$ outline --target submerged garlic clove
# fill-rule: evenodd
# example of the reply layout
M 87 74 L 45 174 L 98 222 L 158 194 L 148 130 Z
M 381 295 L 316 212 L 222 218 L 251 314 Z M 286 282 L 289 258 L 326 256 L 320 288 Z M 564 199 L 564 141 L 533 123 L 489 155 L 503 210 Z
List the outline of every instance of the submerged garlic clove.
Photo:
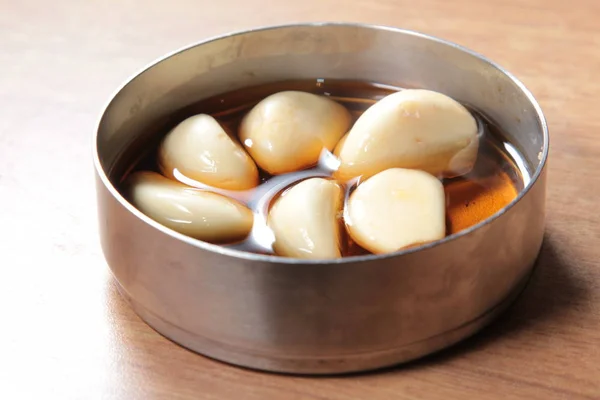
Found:
M 207 191 L 192 188 L 167 178 L 155 172 L 137 172 L 128 178 L 129 199 L 140 211 L 164 226 L 191 237 L 213 243 L 225 243 L 240 240 L 247 236 L 250 232 L 253 224 L 253 213 L 241 203 L 218 194 Z
M 396 168 L 380 172 L 359 185 L 350 196 L 345 212 L 347 228 L 352 239 L 364 248 L 374 253 L 387 253 L 441 239 L 445 236 L 445 199 L 443 185 L 437 178 L 423 171 Z
M 428 90 L 408 89 L 387 96 L 366 110 L 356 122 L 344 140 L 336 149 L 336 154 L 340 158 L 341 164 L 336 176 L 341 179 L 348 179 L 358 176 L 368 177 L 389 168 L 406 168 L 423 170 L 437 176 L 450 178 L 468 173 L 473 167 L 476 160 L 479 143 L 477 122 L 468 110 L 455 100 L 443 94 Z
M 341 226 L 340 221 L 343 198 L 343 192 L 341 187 L 333 181 L 321 178 L 311 178 L 297 184 L 285 192 L 276 201 L 269 212 L 268 224 L 275 237 L 274 249 L 277 255 L 307 259 L 331 259 L 341 257 Z
M 241 145 L 231 138 L 219 123 L 211 116 L 204 114 L 199 114 L 186 119 L 169 132 L 161 144 L 159 151 L 159 163 L 162 173 L 169 177 L 176 178 L 176 171 L 184 176 L 213 187 L 230 190 L 246 190 L 255 187 L 258 183 L 258 170 L 254 162 Z
M 351 121 L 351 115 L 345 107 L 326 97 L 305 92 L 293 91 L 286 91 L 271 95 L 259 102 L 245 117 L 241 123 L 239 133 L 240 139 L 250 154 L 259 166 L 270 174 L 276 175 L 300 170 L 316 164 L 324 148 L 331 151 L 339 140 L 349 129 Z

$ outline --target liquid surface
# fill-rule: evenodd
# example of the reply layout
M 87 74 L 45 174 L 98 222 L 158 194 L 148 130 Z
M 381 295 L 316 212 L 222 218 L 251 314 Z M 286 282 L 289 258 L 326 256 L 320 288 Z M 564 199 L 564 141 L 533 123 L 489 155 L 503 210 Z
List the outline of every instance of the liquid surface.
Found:
M 382 98 L 401 89 L 384 85 L 360 82 L 317 79 L 309 81 L 286 81 L 238 90 L 201 101 L 176 113 L 153 140 L 135 143 L 125 152 L 113 173 L 122 192 L 126 193 L 122 184 L 130 173 L 140 170 L 159 172 L 157 161 L 157 150 L 160 140 L 174 125 L 188 117 L 200 113 L 209 114 L 216 118 L 236 141 L 238 125 L 245 114 L 259 101 L 271 94 L 286 90 L 298 90 L 327 96 L 345 106 L 356 120 L 367 108 Z M 510 144 L 506 142 L 500 130 L 481 115 L 470 110 L 479 122 L 481 138 L 476 165 L 470 173 L 457 178 L 443 180 L 446 202 L 447 235 L 455 233 L 474 225 L 490 217 L 510 203 L 524 186 L 528 171 L 520 171 L 517 166 L 521 160 L 513 158 L 519 155 Z M 330 177 L 337 167 L 338 159 L 325 149 L 322 154 L 318 164 L 310 169 L 272 177 L 261 170 L 259 186 L 248 191 L 230 191 L 211 187 L 175 173 L 176 178 L 183 183 L 196 188 L 209 189 L 240 201 L 248 206 L 255 214 L 252 232 L 247 239 L 241 242 L 223 245 L 231 248 L 263 254 L 274 254 L 272 248 L 274 237 L 266 223 L 266 217 L 270 206 L 282 192 L 295 183 L 310 177 Z M 343 256 L 369 254 L 345 236 L 341 248 Z M 356 179 L 344 183 L 346 199 L 358 183 Z

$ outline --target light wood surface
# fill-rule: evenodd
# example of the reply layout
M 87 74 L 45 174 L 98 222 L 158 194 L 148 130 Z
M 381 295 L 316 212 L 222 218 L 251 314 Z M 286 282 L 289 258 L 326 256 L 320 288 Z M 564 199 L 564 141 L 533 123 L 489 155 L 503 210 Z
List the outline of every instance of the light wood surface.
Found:
M 597 194 L 600 189 L 600 79 L 600 2 L 596 0 L 515 0 L 493 1 L 459 0 L 304 0 L 297 2 L 266 0 L 221 0 L 217 1 L 67 0 L 0 0 L 0 398 L 5 399 L 396 399 L 600 399 L 600 215 L 597 211 Z M 440 354 L 406 366 L 369 374 L 323 378 L 295 377 L 260 373 L 229 366 L 191 353 L 160 336 L 137 318 L 117 293 L 98 243 L 90 139 L 102 107 L 120 84 L 146 64 L 172 50 L 212 35 L 262 25 L 313 20 L 359 21 L 411 28 L 451 40 L 491 57 L 519 77 L 537 96 L 549 120 L 552 142 L 547 207 L 547 235 L 539 267 L 525 293 L 501 320 L 474 338 Z

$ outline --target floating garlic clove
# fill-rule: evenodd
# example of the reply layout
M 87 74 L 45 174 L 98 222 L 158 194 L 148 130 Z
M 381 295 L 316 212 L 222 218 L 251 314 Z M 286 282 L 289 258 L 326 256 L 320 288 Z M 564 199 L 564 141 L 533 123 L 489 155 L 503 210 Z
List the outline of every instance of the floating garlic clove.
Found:
M 277 255 L 307 259 L 331 259 L 341 257 L 341 226 L 340 221 L 343 198 L 343 192 L 341 187 L 333 181 L 321 178 L 311 178 L 297 184 L 282 194 L 276 201 L 269 212 L 268 223 L 275 236 L 274 249 Z
M 223 243 L 236 241 L 244 238 L 249 234 L 253 224 L 253 215 L 250 210 L 238 202 L 221 195 L 207 191 L 191 188 L 178 182 L 169 179 L 155 172 L 137 172 L 128 178 L 129 197 L 133 205 L 149 217 L 169 228 L 186 235 L 212 243 Z
M 187 178 L 218 188 L 230 190 L 245 190 L 255 187 L 258 183 L 258 170 L 254 162 L 239 143 L 232 139 L 218 122 L 211 116 L 204 114 L 199 114 L 186 119 L 169 132 L 161 144 L 159 151 L 159 165 L 164 175 L 171 178 L 176 178 L 175 170 Z
M 345 214 L 348 231 L 353 240 L 366 249 L 374 253 L 387 253 L 440 239 L 445 236 L 445 199 L 443 185 L 437 178 L 423 171 L 395 168 L 380 172 L 359 185 L 350 196 L 346 207 Z
M 465 174 L 472 169 L 476 160 L 479 142 L 477 122 L 468 110 L 455 100 L 443 94 L 427 90 L 408 89 L 387 96 L 366 110 L 356 122 L 344 140 L 335 150 L 342 163 L 335 177 L 346 180 L 358 176 L 368 177 L 389 168 L 406 168 L 423 170 L 437 176 L 450 178 Z
M 241 124 L 239 134 L 241 142 L 245 145 L 247 150 L 259 166 L 270 174 L 276 175 L 300 170 L 316 164 L 323 149 L 331 151 L 339 140 L 349 129 L 351 121 L 351 116 L 348 110 L 336 102 L 325 97 L 305 92 L 291 91 L 287 91 L 274 94 L 262 100 L 246 115 Z

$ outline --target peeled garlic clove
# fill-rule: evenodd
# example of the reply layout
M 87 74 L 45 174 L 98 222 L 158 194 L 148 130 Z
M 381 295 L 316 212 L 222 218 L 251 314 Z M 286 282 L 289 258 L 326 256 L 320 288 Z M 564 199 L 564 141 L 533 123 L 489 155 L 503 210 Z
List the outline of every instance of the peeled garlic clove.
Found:
M 340 244 L 341 231 L 340 222 L 343 194 L 342 189 L 335 181 L 319 178 L 311 178 L 298 183 L 279 197 L 271 208 L 268 218 L 268 224 L 275 237 L 274 249 L 277 255 L 307 259 L 331 259 L 341 257 Z
M 368 177 L 389 168 L 406 168 L 423 170 L 434 175 L 448 178 L 463 175 L 472 169 L 476 160 L 479 142 L 477 122 L 468 110 L 458 102 L 443 94 L 426 90 L 411 89 L 398 92 L 385 97 L 366 110 L 356 122 L 342 144 L 337 149 L 341 164 L 336 176 L 341 179 L 348 179 L 358 176 Z
M 340 138 L 347 132 L 351 122 L 351 116 L 347 109 L 326 97 L 304 92 L 292 91 L 284 91 L 269 96 L 261 101 L 246 115 L 241 124 L 239 133 L 240 139 L 252 157 L 261 168 L 273 175 L 281 174 L 300 170 L 316 164 L 323 149 L 332 150 Z
M 251 211 L 240 203 L 219 194 L 192 188 L 164 177 L 156 172 L 137 172 L 128 178 L 129 197 L 133 205 L 149 217 L 161 224 L 182 234 L 212 243 L 223 243 L 241 240 L 250 233 L 253 223 L 253 215 Z
M 347 228 L 352 239 L 364 248 L 374 253 L 387 253 L 436 240 L 441 239 L 445 236 L 445 199 L 443 185 L 437 178 L 423 171 L 393 168 L 375 175 L 358 186 L 350 196 L 345 212 Z
M 162 173 L 171 178 L 176 178 L 175 170 L 184 176 L 205 184 L 218 188 L 230 190 L 245 190 L 255 187 L 258 183 L 258 171 L 254 162 L 239 143 L 232 139 L 217 121 L 209 115 L 199 114 L 186 119 L 169 132 L 161 144 L 159 151 L 159 163 Z

